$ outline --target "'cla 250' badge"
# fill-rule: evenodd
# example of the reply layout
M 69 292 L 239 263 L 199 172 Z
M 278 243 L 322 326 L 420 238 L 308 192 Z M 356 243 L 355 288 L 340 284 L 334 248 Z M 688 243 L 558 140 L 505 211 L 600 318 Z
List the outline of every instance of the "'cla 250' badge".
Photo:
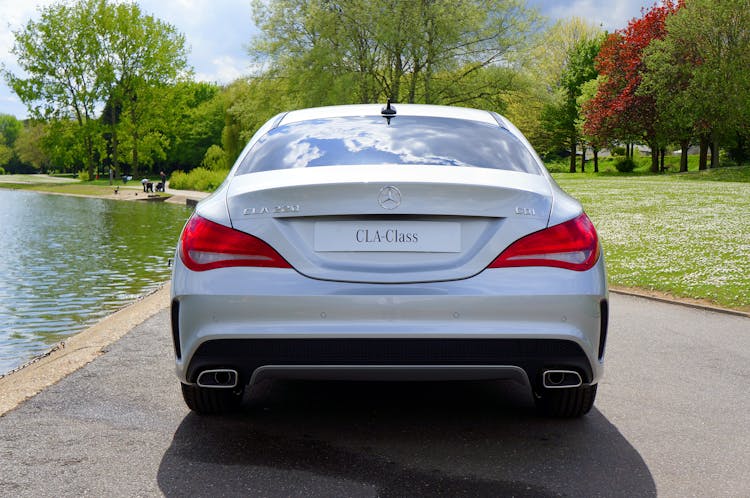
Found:
M 301 210 L 299 205 L 279 205 L 279 206 L 252 208 L 245 208 L 243 211 L 243 215 L 253 215 L 276 214 L 282 214 L 297 213 Z

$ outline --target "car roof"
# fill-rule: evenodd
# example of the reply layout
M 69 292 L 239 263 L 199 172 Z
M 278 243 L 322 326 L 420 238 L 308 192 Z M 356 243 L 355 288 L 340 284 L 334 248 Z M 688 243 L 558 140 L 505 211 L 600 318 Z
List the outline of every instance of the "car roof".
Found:
M 497 126 L 501 125 L 493 113 L 476 109 L 447 106 L 416 104 L 392 104 L 392 108 L 396 110 L 395 116 L 441 117 L 476 121 Z M 311 120 L 341 117 L 370 116 L 380 116 L 385 104 L 361 104 L 359 105 L 346 105 L 311 108 L 292 111 L 285 114 L 277 124 L 277 126 L 282 126 L 287 124 Z

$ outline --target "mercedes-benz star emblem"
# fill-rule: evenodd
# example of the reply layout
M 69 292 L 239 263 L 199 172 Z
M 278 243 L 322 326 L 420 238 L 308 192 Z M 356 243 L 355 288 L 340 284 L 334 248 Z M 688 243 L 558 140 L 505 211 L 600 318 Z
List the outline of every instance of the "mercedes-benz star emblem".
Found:
M 381 207 L 385 209 L 390 210 L 394 209 L 400 205 L 401 201 L 401 194 L 398 188 L 391 186 L 386 186 L 381 189 L 378 197 L 378 201 Z

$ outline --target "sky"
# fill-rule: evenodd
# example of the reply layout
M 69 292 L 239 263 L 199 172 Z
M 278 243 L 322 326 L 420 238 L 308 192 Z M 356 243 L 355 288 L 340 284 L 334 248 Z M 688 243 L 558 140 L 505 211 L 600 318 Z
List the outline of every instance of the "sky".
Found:
M 252 36 L 258 33 L 252 22 L 251 0 L 136 0 L 144 13 L 150 14 L 174 26 L 185 35 L 189 53 L 189 62 L 194 69 L 196 80 L 222 84 L 228 83 L 249 72 L 251 62 L 246 48 Z M 527 5 L 538 8 L 551 22 L 575 16 L 581 17 L 610 31 L 624 27 L 630 19 L 640 16 L 642 7 L 650 7 L 657 0 L 527 0 Z M 11 52 L 14 41 L 12 32 L 18 30 L 30 20 L 39 18 L 39 9 L 61 0 L 0 0 L 0 64 L 15 74 L 19 74 L 19 69 Z M 4 79 L 0 79 L 0 114 L 12 114 L 21 120 L 28 115 L 25 107 L 5 83 Z

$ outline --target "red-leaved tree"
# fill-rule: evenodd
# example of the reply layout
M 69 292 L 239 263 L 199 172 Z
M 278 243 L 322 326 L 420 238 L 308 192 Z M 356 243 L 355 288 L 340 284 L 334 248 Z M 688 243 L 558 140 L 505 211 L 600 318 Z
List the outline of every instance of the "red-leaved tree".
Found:
M 655 39 L 662 39 L 666 34 L 665 24 L 666 18 L 684 5 L 684 0 L 663 0 L 661 5 L 656 4 L 649 9 L 643 11 L 642 17 L 633 19 L 628 23 L 627 27 L 608 36 L 603 44 L 596 61 L 596 67 L 602 77 L 596 96 L 584 106 L 584 132 L 588 135 L 598 138 L 600 142 L 619 140 L 644 142 L 650 146 L 652 153 L 652 171 L 658 172 L 658 160 L 659 138 L 656 125 L 657 121 L 656 99 L 650 95 L 642 95 L 637 92 L 645 69 L 643 58 L 645 48 Z

